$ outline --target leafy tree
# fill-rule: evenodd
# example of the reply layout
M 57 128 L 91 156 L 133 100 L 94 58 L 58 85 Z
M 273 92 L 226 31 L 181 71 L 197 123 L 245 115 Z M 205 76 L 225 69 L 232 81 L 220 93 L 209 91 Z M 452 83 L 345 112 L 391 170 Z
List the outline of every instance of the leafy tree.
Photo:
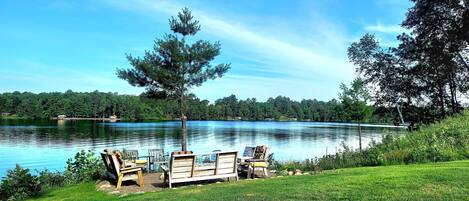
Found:
M 435 93 L 431 93 L 440 106 L 441 116 L 445 117 L 445 104 L 448 103 L 452 113 L 457 113 L 460 109 L 460 105 L 457 99 L 459 92 L 466 93 L 468 86 L 467 70 L 468 70 L 466 61 L 469 42 L 469 2 L 466 0 L 442 0 L 438 1 L 422 0 L 412 0 L 416 3 L 409 11 L 406 18 L 403 22 L 404 27 L 412 30 L 414 45 L 414 53 L 417 57 L 420 64 L 425 67 L 428 77 L 433 79 L 427 79 L 431 85 L 426 88 L 435 88 Z M 449 101 L 444 100 L 448 97 Z
M 370 98 L 369 94 L 364 85 L 362 80 L 360 78 L 356 78 L 350 85 L 348 88 L 345 84 L 341 84 L 341 91 L 342 91 L 339 95 L 342 104 L 342 108 L 348 120 L 352 120 L 358 122 L 359 140 L 359 149 L 362 150 L 361 135 L 362 134 L 361 127 L 361 122 L 371 116 L 373 112 L 373 108 L 367 105 Z
M 210 63 L 214 58 L 220 54 L 220 42 L 212 43 L 203 40 L 199 40 L 190 45 L 186 42 L 186 37 L 195 35 L 200 29 L 199 21 L 193 19 L 191 12 L 186 7 L 178 14 L 177 18 L 172 17 L 169 22 L 170 27 L 174 34 L 168 34 L 162 39 L 155 40 L 154 50 L 146 52 L 143 58 L 128 55 L 127 58 L 133 68 L 129 69 L 120 69 L 117 71 L 118 77 L 127 81 L 133 86 L 145 87 L 148 96 L 158 98 L 171 98 L 177 100 L 179 104 L 181 123 L 182 121 L 182 150 L 187 150 L 186 141 L 186 118 L 185 114 L 186 108 L 185 103 L 187 94 L 191 88 L 200 86 L 207 80 L 223 76 L 230 68 L 230 64 L 219 64 L 214 66 Z M 181 39 L 178 35 L 182 35 Z
M 365 34 L 359 42 L 352 43 L 348 50 L 349 60 L 357 66 L 357 72 L 364 78 L 364 82 L 372 91 L 378 107 L 390 107 L 403 104 L 404 117 L 412 123 L 440 120 L 448 114 L 454 114 L 460 112 L 462 106 L 458 97 L 466 96 L 469 89 L 469 66 L 467 62 L 469 58 L 469 17 L 468 0 L 443 0 L 439 1 L 425 0 L 411 0 L 415 3 L 409 10 L 402 24 L 403 27 L 409 29 L 410 33 L 400 34 L 397 38 L 400 42 L 398 47 L 383 49 L 373 35 Z

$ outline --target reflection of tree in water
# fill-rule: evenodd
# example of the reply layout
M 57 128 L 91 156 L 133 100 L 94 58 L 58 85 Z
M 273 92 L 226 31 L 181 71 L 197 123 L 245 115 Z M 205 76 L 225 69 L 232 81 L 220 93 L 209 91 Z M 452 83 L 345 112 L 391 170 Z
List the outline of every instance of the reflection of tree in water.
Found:
M 1 146 L 12 146 L 25 145 L 46 148 L 77 149 L 94 149 L 134 147 L 142 150 L 153 147 L 164 148 L 167 152 L 180 147 L 181 131 L 178 127 L 179 123 L 170 122 L 142 123 L 123 122 L 119 123 L 105 123 L 97 121 L 67 121 L 59 123 L 55 121 L 18 121 L 14 122 L 8 122 L 8 126 L 0 127 Z M 188 141 L 191 145 L 191 149 L 210 151 L 214 149 L 220 149 L 224 150 L 237 149 L 241 152 L 243 147 L 248 145 L 265 144 L 270 146 L 279 151 L 279 147 L 288 148 L 289 152 L 302 148 L 306 149 L 310 152 L 314 152 L 313 146 L 329 146 L 331 150 L 342 142 L 353 143 L 357 136 L 356 127 L 352 126 L 322 125 L 317 126 L 313 123 L 251 122 L 197 122 L 190 125 L 188 129 Z M 396 133 L 397 129 L 389 129 L 364 127 L 363 138 L 379 140 L 382 133 L 388 130 Z M 276 153 L 277 156 L 287 153 Z

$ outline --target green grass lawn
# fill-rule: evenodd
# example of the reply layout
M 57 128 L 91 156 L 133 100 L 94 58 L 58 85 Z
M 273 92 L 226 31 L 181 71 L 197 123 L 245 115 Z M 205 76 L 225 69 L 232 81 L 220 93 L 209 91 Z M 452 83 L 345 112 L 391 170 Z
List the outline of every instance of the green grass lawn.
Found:
M 46 192 L 35 200 L 469 200 L 469 160 L 461 161 L 424 164 L 355 168 L 335 170 L 316 175 L 307 175 L 276 178 L 217 183 L 201 186 L 192 186 L 174 189 L 168 189 L 158 192 L 129 195 L 121 198 L 96 191 L 94 183 L 89 183 Z

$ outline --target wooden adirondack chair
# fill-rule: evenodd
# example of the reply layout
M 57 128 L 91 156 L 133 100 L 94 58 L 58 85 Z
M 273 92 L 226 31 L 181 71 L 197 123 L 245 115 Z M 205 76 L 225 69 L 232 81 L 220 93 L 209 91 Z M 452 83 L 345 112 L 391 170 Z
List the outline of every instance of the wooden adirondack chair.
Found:
M 243 171 L 247 172 L 247 178 L 254 177 L 254 174 L 256 170 L 262 170 L 263 173 L 266 178 L 268 175 L 267 168 L 269 164 L 268 161 L 268 147 L 264 145 L 260 146 L 254 147 L 254 151 L 252 151 L 253 147 L 246 147 L 245 152 L 248 150 L 247 153 L 250 155 L 240 159 L 240 167 L 241 171 Z
M 251 159 L 247 159 L 246 161 L 248 164 L 248 169 L 247 176 L 248 178 L 252 176 L 252 178 L 254 178 L 256 169 L 261 169 L 265 177 L 269 176 L 268 175 L 267 168 L 269 164 L 268 163 L 268 157 L 267 159 L 268 153 L 268 147 L 266 146 L 257 146 L 254 155 L 255 156 Z
M 114 180 L 118 181 L 117 182 L 116 188 L 118 189 L 121 187 L 122 181 L 132 180 L 136 180 L 141 188 L 143 188 L 144 184 L 142 172 L 142 166 L 122 167 L 116 155 L 111 153 L 101 153 L 101 156 L 107 169 L 107 175 Z

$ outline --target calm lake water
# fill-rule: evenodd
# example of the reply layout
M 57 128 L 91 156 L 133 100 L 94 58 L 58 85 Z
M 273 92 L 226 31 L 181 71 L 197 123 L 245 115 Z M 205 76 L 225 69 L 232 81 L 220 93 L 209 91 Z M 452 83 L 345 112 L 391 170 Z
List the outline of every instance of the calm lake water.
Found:
M 97 153 L 105 148 L 130 149 L 138 149 L 141 155 L 146 155 L 149 148 L 164 148 L 168 152 L 180 149 L 180 122 L 175 121 L 159 122 L 115 122 L 117 123 L 94 121 L 55 121 L 43 120 L 39 121 L 17 120 L 0 120 L 0 176 L 4 176 L 7 169 L 13 168 L 16 163 L 31 169 L 38 169 L 63 170 L 67 159 L 74 156 L 77 151 L 91 149 Z M 327 152 L 334 154 L 342 142 L 349 146 L 358 148 L 358 134 L 356 126 L 352 124 L 307 122 L 259 122 L 237 121 L 188 121 L 188 148 L 196 153 L 209 152 L 217 149 L 224 150 L 237 150 L 241 154 L 246 145 L 268 145 L 276 160 L 301 160 L 323 155 Z M 363 145 L 367 145 L 372 140 L 380 141 L 384 134 L 400 134 L 404 129 L 373 125 L 363 125 Z

